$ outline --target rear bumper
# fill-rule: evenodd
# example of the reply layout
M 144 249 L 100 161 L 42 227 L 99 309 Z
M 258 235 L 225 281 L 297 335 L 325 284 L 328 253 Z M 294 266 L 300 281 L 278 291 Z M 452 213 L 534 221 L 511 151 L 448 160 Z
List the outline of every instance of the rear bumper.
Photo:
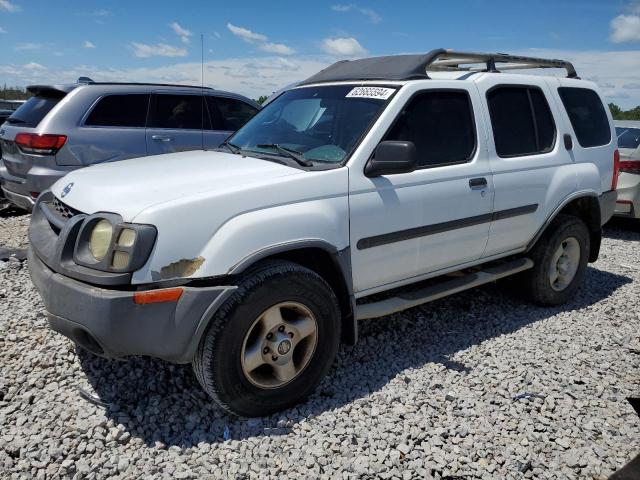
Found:
M 13 191 L 6 188 L 3 184 L 1 188 L 3 194 L 11 203 L 20 208 L 30 211 L 32 211 L 35 203 L 35 199 L 32 199 L 30 195 L 24 195 Z
M 146 355 L 177 363 L 188 363 L 193 359 L 197 346 L 210 318 L 222 302 L 235 290 L 235 286 L 222 286 L 199 288 L 185 287 L 179 301 L 138 305 L 133 300 L 134 292 L 100 288 L 55 273 L 44 264 L 30 247 L 28 255 L 29 268 L 32 280 L 43 300 L 51 328 L 98 355 L 113 358 L 135 355 Z
M 0 184 L 7 198 L 18 207 L 32 211 L 35 201 L 31 196 L 31 192 L 41 193 L 51 187 L 56 181 L 74 169 L 69 167 L 52 168 L 45 166 L 32 166 L 24 177 L 20 177 L 13 175 L 9 172 L 4 164 L 0 161 Z
M 604 193 L 598 197 L 600 206 L 601 226 L 608 222 L 613 215 L 616 203 L 618 192 L 614 190 L 611 190 Z
M 617 191 L 618 194 L 614 214 L 617 216 L 635 218 L 640 218 L 640 174 L 624 172 L 620 174 Z

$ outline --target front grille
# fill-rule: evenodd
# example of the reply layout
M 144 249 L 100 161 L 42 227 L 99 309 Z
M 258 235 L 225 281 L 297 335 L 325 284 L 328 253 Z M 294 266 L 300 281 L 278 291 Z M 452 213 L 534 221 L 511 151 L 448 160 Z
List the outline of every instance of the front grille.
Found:
M 67 220 L 82 212 L 78 211 L 60 201 L 58 198 L 54 197 L 52 204 L 58 216 L 66 220 Z

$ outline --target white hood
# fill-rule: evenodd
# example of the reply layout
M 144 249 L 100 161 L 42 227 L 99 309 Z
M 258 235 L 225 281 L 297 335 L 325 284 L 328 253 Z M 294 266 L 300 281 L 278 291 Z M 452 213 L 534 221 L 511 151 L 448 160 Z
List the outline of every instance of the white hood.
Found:
M 139 158 L 95 165 L 71 172 L 52 186 L 52 193 L 68 205 L 84 213 L 111 212 L 120 214 L 125 221 L 130 221 L 142 210 L 157 204 L 209 191 L 242 189 L 248 186 L 268 183 L 275 178 L 303 173 L 297 169 L 269 161 L 227 153 L 208 151 L 191 151 Z

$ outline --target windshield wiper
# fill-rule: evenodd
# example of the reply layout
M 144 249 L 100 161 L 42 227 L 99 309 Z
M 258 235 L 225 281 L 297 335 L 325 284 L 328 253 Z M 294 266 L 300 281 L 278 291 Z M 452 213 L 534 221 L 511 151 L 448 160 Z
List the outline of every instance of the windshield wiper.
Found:
M 26 121 L 18 118 L 13 117 L 9 117 L 5 120 L 9 123 L 16 124 L 21 124 L 26 123 Z
M 224 146 L 228 148 L 233 154 L 237 154 L 241 151 L 240 147 L 232 143 L 227 140 L 226 140 L 219 146 Z
M 255 145 L 259 148 L 273 148 L 288 156 L 293 159 L 302 166 L 308 167 L 313 166 L 312 162 L 304 158 L 302 152 L 297 151 L 283 146 L 278 144 L 273 143 L 271 144 L 261 144 Z

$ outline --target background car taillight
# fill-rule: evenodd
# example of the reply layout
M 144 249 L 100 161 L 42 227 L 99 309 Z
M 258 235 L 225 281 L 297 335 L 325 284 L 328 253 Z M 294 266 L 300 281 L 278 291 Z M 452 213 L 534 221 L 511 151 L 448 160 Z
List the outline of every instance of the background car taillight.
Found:
M 625 159 L 624 161 L 620 161 L 619 168 L 620 172 L 632 173 L 636 174 L 640 174 L 640 159 Z
M 30 153 L 46 155 L 51 155 L 56 153 L 64 144 L 67 138 L 65 135 L 43 134 L 22 133 L 18 133 L 15 138 L 15 142 L 23 153 Z
M 620 154 L 618 149 L 617 148 L 614 152 L 613 165 L 613 173 L 611 186 L 611 190 L 616 190 L 620 171 Z

